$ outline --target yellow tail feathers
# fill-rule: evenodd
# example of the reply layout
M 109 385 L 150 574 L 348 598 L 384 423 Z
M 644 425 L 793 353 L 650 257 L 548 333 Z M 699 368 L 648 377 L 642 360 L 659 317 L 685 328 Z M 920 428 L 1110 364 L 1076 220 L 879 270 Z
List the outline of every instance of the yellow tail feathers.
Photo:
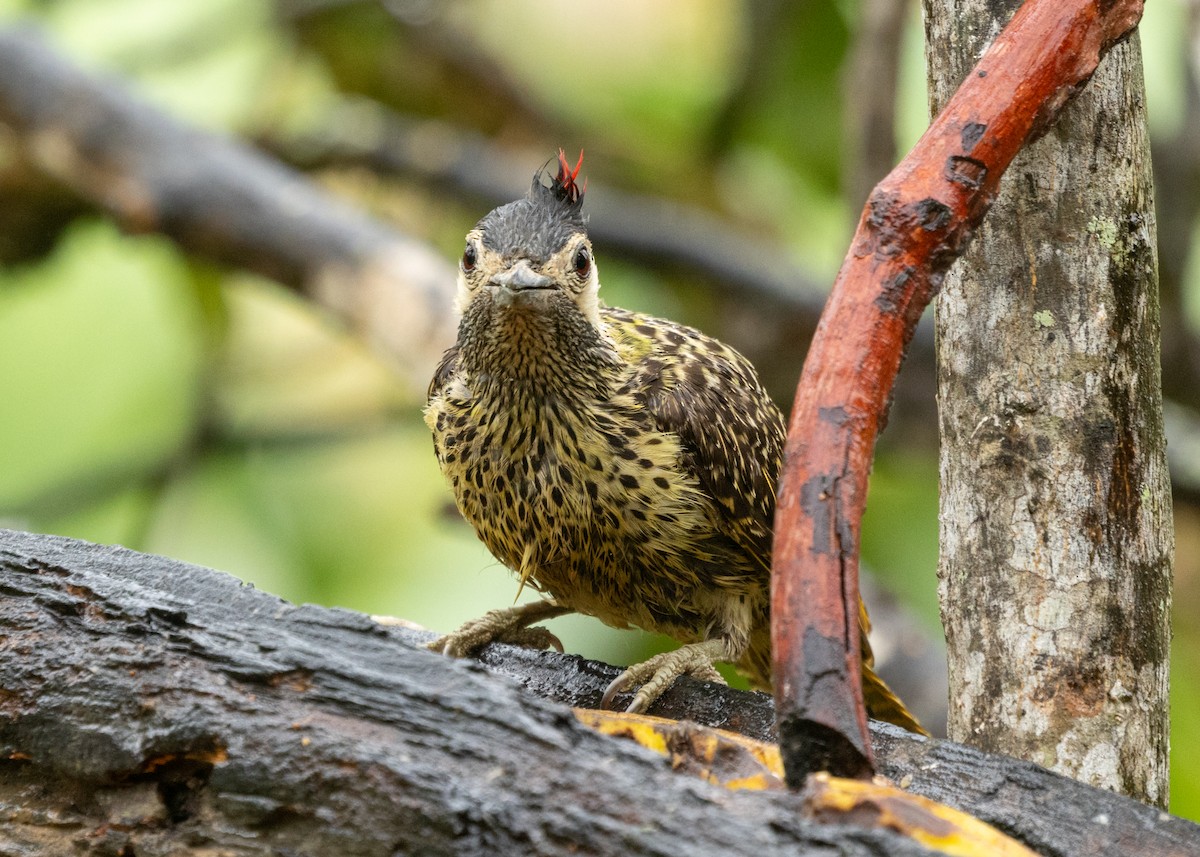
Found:
M 870 626 L 865 607 L 861 607 L 860 614 L 863 694 L 868 716 L 874 719 L 890 722 L 915 733 L 929 735 L 899 698 L 874 671 L 874 658 L 867 636 Z M 752 632 L 749 649 L 736 665 L 739 671 L 746 675 L 756 689 L 771 691 L 771 643 L 769 626 L 756 627 Z

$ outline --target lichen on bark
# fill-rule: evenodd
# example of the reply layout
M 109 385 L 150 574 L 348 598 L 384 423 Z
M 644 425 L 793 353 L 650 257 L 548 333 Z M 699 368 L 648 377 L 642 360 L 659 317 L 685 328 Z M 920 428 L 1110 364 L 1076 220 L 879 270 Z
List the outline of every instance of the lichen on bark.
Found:
M 952 738 L 1031 760 L 1088 782 L 1165 806 L 1167 798 L 1167 681 L 1172 537 L 1170 496 L 1162 425 L 1155 227 L 1139 45 L 1136 36 L 1115 48 L 1046 136 L 1022 152 L 1003 179 L 1000 195 L 969 251 L 947 276 L 937 305 L 938 379 L 942 457 L 940 593 L 949 646 Z M 978 0 L 924 0 L 930 85 L 934 110 L 939 109 L 1019 3 Z

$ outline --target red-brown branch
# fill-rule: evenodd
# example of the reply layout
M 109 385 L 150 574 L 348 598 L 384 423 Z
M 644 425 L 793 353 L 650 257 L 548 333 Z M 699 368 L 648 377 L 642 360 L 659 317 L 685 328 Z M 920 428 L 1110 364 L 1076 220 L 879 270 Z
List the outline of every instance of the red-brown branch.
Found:
M 860 527 L 874 442 L 885 421 L 889 394 L 918 319 L 993 201 L 1002 175 L 1021 147 L 1044 132 L 1070 98 L 1092 75 L 1106 50 L 1132 30 L 1141 17 L 1143 0 L 1027 0 L 912 151 L 875 189 L 868 201 L 809 350 L 791 418 L 777 513 L 772 601 L 775 687 L 781 744 L 789 781 L 796 788 L 815 769 L 859 776 L 874 767 L 862 697 L 858 620 L 858 558 Z

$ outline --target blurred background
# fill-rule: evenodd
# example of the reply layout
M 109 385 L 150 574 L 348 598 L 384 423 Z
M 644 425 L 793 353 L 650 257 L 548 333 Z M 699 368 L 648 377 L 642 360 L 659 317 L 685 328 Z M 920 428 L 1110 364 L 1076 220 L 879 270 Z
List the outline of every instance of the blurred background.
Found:
M 303 173 L 347 251 L 322 260 L 323 238 L 289 243 L 189 226 L 194 209 L 163 217 L 151 190 L 108 168 L 79 167 L 57 136 L 33 133 L 13 101 L 39 77 L 11 72 L 19 51 L 0 51 L 0 228 L 0 524 L 133 547 L 222 569 L 282 597 L 393 615 L 442 631 L 513 600 L 517 585 L 460 520 L 438 471 L 420 412 L 427 378 L 453 327 L 380 342 L 321 286 L 334 273 L 356 281 L 391 264 L 436 284 L 437 295 L 403 294 L 396 318 L 445 312 L 464 233 L 491 207 L 524 194 L 532 175 L 559 148 L 587 151 L 588 207 L 606 301 L 690 323 L 735 345 L 754 360 L 782 407 L 789 405 L 809 335 L 869 189 L 918 138 L 927 123 L 920 13 L 915 2 L 673 0 L 562 4 L 541 0 L 204 0 L 0 0 L 2 37 L 88 73 L 72 111 L 105 113 L 105 91 L 138 106 L 136 134 L 108 119 L 94 124 L 92 146 L 176 160 L 141 179 L 214 186 L 198 153 L 233 139 L 265 156 L 251 163 L 281 212 L 297 204 L 288 168 Z M 1148 5 L 1142 33 L 1159 194 L 1166 384 L 1177 524 L 1171 809 L 1200 819 L 1200 597 L 1196 559 L 1200 528 L 1200 457 L 1189 455 L 1200 397 L 1192 355 L 1200 277 L 1193 255 L 1200 170 L 1196 3 L 1166 0 Z M 873 473 L 862 544 L 884 670 L 930 723 L 945 722 L 937 599 L 937 462 L 931 334 L 925 329 L 912 347 Z M 571 616 L 553 623 L 569 651 L 618 663 L 635 662 L 668 642 Z M 176 137 L 137 136 L 164 124 Z

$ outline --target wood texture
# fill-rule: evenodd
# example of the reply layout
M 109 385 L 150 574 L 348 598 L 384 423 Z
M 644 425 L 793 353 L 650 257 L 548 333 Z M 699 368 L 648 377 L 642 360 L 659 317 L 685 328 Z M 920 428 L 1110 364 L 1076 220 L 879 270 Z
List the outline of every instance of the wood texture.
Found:
M 1165 807 L 1167 798 L 1169 620 L 1173 531 L 1160 390 L 1155 219 L 1139 45 L 1135 38 L 1116 47 L 1048 135 L 1022 153 L 1004 178 L 996 204 L 968 253 L 945 280 L 937 308 L 941 424 L 940 583 L 950 669 L 950 737 L 1030 761 Z M 987 39 L 1019 3 L 929 0 L 926 5 L 935 107 L 948 97 Z
M 888 832 L 816 825 L 800 817 L 801 796 L 784 793 L 732 793 L 670 770 L 667 761 L 628 742 L 603 737 L 579 725 L 565 704 L 593 705 L 620 668 L 562 655 L 490 646 L 483 664 L 445 659 L 420 648 L 433 634 L 383 626 L 350 611 L 289 604 L 217 572 L 163 558 L 66 539 L 0 531 L 0 853 L 24 855 L 227 855 L 560 854 L 714 854 L 913 855 L 929 853 Z M 1041 852 L 1071 857 L 1136 853 L 1150 857 L 1200 851 L 1200 827 L 1114 794 L 1100 791 L 1024 763 L 873 723 L 881 768 L 894 782 L 992 822 Z M 766 736 L 774 713 L 770 697 L 683 679 L 665 695 L 666 713 Z
M 1139 1 L 1029 0 L 988 50 L 911 153 L 872 193 L 809 350 L 792 413 L 776 518 L 772 611 L 776 690 L 783 757 L 793 786 L 822 764 L 845 776 L 860 775 L 871 766 L 871 752 L 861 694 L 858 628 L 858 563 L 859 533 L 874 442 L 885 421 L 889 394 L 919 317 L 995 197 L 1002 174 L 1023 145 L 1046 130 L 1079 87 L 1091 76 L 1104 52 L 1138 23 L 1142 7 Z
M 67 855 L 338 855 L 344 857 L 408 854 L 682 854 L 925 855 L 929 852 L 888 831 L 830 827 L 802 819 L 798 794 L 730 792 L 672 772 L 666 760 L 629 742 L 603 736 L 580 725 L 566 706 L 534 698 L 476 664 L 435 655 L 357 613 L 286 603 L 220 574 L 174 561 L 66 540 L 0 530 L 0 854 Z

